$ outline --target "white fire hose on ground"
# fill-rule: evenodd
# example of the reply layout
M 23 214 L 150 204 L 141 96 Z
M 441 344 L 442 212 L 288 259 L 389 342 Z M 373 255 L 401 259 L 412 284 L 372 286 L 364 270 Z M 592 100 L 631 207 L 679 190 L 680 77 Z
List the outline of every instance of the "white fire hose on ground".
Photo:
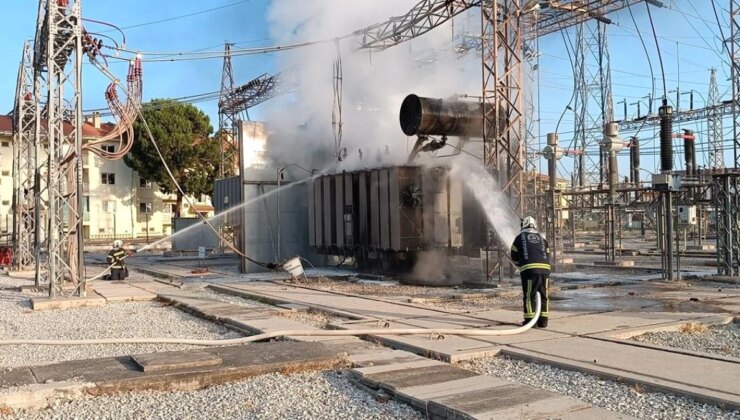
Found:
M 30 339 L 8 340 L 0 340 L 0 345 L 41 345 L 64 346 L 117 344 L 175 344 L 201 346 L 222 346 L 246 344 L 279 337 L 292 336 L 349 336 L 372 335 L 418 335 L 422 334 L 429 335 L 431 340 L 436 335 L 440 337 L 447 335 L 476 336 L 501 336 L 521 334 L 527 331 L 535 325 L 539 318 L 541 311 L 541 295 L 536 291 L 536 308 L 534 316 L 528 323 L 518 328 L 502 330 L 478 329 L 439 329 L 417 328 L 391 329 L 376 328 L 371 329 L 333 330 L 289 330 L 266 333 L 235 339 L 211 340 L 184 339 L 176 338 L 123 338 L 101 339 L 72 340 Z

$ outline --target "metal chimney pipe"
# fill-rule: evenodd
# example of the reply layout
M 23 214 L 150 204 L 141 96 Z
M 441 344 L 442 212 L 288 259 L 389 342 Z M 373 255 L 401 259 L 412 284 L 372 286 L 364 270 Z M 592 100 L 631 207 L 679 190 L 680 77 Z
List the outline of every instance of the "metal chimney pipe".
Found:
M 412 93 L 404 99 L 400 111 L 400 126 L 406 136 L 424 135 L 431 136 L 448 136 L 481 138 L 483 133 L 483 105 L 479 102 L 470 102 L 420 97 Z

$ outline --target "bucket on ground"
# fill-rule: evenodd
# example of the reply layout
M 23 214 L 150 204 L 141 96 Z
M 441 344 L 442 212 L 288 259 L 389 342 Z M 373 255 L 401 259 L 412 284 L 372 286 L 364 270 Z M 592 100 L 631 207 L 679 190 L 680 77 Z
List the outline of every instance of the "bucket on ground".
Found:
M 293 257 L 285 262 L 281 267 L 290 274 L 293 279 L 298 279 L 299 276 L 304 276 L 305 278 L 304 270 L 299 257 Z

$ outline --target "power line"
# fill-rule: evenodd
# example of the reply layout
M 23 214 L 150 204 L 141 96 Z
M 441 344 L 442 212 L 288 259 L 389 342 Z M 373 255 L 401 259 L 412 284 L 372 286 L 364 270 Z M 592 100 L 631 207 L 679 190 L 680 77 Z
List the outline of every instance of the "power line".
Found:
M 186 18 L 207 13 L 227 8 L 246 3 L 253 0 L 243 0 L 221 6 L 203 10 L 190 13 L 173 17 L 152 21 L 121 27 L 120 29 L 130 29 L 153 25 L 162 23 Z M 110 31 L 103 31 L 108 33 Z
M 661 51 L 659 45 L 654 23 L 653 21 L 649 2 L 645 2 L 651 27 L 655 42 L 661 69 L 662 78 L 664 94 L 664 101 L 667 100 L 667 88 L 665 74 L 662 57 Z

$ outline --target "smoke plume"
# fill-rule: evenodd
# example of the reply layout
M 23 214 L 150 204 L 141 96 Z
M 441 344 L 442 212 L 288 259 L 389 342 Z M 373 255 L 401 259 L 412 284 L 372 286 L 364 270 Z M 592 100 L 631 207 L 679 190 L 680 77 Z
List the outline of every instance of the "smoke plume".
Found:
M 298 2 L 294 0 L 274 0 L 268 15 L 271 35 L 281 44 L 311 41 L 330 40 L 324 43 L 281 53 L 278 57 L 278 67 L 287 74 L 286 82 L 293 88 L 291 94 L 266 103 L 266 120 L 271 131 L 270 146 L 272 160 L 277 164 L 301 163 L 317 169 L 323 169 L 335 162 L 335 142 L 332 129 L 333 87 L 333 67 L 340 51 L 343 69 L 342 109 L 343 131 L 342 148 L 346 148 L 346 156 L 336 169 L 351 170 L 384 165 L 405 163 L 414 140 L 406 137 L 399 127 L 398 114 L 402 100 L 408 94 L 446 98 L 456 94 L 476 94 L 480 89 L 480 67 L 477 53 L 461 57 L 453 50 L 463 33 L 479 31 L 479 21 L 471 13 L 463 14 L 450 23 L 413 40 L 382 51 L 358 50 L 359 36 L 351 36 L 332 42 L 357 30 L 408 12 L 418 0 L 364 0 L 342 1 L 320 0 Z

